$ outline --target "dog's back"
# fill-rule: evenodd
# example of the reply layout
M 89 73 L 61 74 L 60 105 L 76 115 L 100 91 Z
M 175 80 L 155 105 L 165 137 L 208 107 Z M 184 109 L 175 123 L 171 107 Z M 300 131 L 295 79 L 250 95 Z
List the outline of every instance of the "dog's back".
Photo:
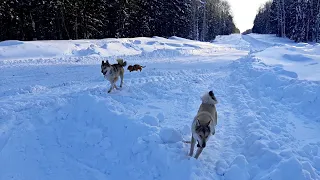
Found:
M 122 60 L 124 59 L 117 59 L 117 62 L 119 63 L 110 65 L 113 67 L 112 72 L 113 72 L 115 77 L 122 76 L 124 75 L 124 70 L 123 66 L 124 68 L 127 64 L 127 62 L 125 61 Z
M 192 134 L 191 139 L 191 144 L 190 149 L 189 156 L 192 156 L 196 142 L 198 142 L 197 146 L 198 148 L 195 156 L 193 156 L 197 159 L 203 150 L 206 146 L 206 142 L 209 140 L 210 136 L 215 134 L 215 127 L 217 124 L 217 114 L 215 104 L 217 104 L 218 103 L 212 91 L 208 92 L 210 93 L 205 93 L 201 98 L 202 102 L 198 110 L 197 114 L 194 118 L 191 127 Z
M 142 68 L 140 65 L 136 64 L 135 63 L 134 68 L 136 71 L 140 70 L 141 72 Z
M 116 82 L 119 78 L 120 76 L 121 80 L 120 86 L 121 88 L 123 84 L 124 72 L 124 68 L 127 64 L 127 62 L 122 59 L 117 59 L 118 64 L 113 64 L 111 65 L 108 61 L 108 59 L 106 62 L 102 61 L 101 67 L 101 71 L 106 79 L 109 81 L 110 81 L 111 85 L 110 90 L 109 88 L 108 93 L 110 93 L 113 88 L 116 88 L 117 90 Z
M 208 121 L 213 120 L 214 125 L 218 124 L 217 123 L 217 114 L 215 105 L 213 105 L 202 103 L 200 106 L 196 116 L 197 116 L 200 122 L 203 121 L 204 124 L 210 122 Z M 205 116 L 210 116 L 210 118 L 205 118 Z
M 194 119 L 196 119 L 198 120 L 200 124 L 208 124 L 210 123 L 212 132 L 213 134 L 215 131 L 215 127 L 217 124 L 217 115 L 216 106 L 215 106 L 218 102 L 212 91 L 208 92 L 210 93 L 205 93 L 201 98 L 202 102 L 198 110 L 197 114 Z M 211 124 L 210 122 L 211 120 L 212 122 Z
M 147 66 L 142 66 L 138 64 L 133 64 L 135 65 L 129 65 L 127 69 L 128 70 L 131 72 L 132 71 L 136 71 L 140 70 L 141 73 L 143 67 L 144 68 Z

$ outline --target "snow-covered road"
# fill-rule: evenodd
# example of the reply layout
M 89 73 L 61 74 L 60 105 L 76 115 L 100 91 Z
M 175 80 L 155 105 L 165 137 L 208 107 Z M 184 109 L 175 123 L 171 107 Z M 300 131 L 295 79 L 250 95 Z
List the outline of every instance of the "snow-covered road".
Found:
M 51 180 L 83 179 L 87 180 L 124 179 L 218 179 L 234 180 L 261 179 L 285 180 L 320 179 L 320 97 L 320 78 L 316 72 L 320 72 L 320 45 L 298 44 L 268 35 L 234 35 L 220 36 L 212 43 L 197 42 L 175 37 L 167 39 L 158 37 L 147 38 L 61 41 L 42 41 L 28 42 L 14 41 L 0 42 L 0 179 L 30 180 L 43 179 Z M 181 141 L 190 139 L 190 126 L 200 104 L 200 96 L 208 90 L 213 90 L 217 98 L 218 123 L 215 136 L 211 138 L 198 160 L 188 158 L 189 145 Z M 109 82 L 105 81 L 100 71 L 100 62 L 107 59 L 114 64 L 117 57 L 122 57 L 130 64 L 137 63 L 148 66 L 140 72 L 125 71 L 124 85 L 122 89 L 108 94 Z

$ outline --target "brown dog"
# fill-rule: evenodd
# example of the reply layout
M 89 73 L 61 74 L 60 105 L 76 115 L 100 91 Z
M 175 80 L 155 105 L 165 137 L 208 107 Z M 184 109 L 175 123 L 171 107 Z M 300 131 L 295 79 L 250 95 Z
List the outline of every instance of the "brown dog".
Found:
M 136 65 L 131 66 L 133 65 L 129 65 L 127 69 L 128 70 L 131 72 L 134 71 L 138 71 L 139 69 L 141 73 L 143 67 L 144 68 L 147 66 L 142 66 L 138 64 L 134 64 Z

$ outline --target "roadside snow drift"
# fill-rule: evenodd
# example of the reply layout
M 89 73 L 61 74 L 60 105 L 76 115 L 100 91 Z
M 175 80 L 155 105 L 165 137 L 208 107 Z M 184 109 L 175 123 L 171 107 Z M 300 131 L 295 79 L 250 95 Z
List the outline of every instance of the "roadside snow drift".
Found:
M 244 35 L 234 34 L 227 36 L 219 36 L 212 43 L 198 42 L 176 37 L 166 39 L 160 37 L 144 38 L 61 41 L 4 41 L 0 43 L 0 180 L 14 179 L 19 180 L 42 179 L 55 180 L 84 179 L 98 180 L 113 179 L 212 179 L 235 180 L 315 180 L 320 179 L 320 97 L 319 67 L 320 55 L 319 44 L 297 44 L 289 40 L 269 35 Z M 190 126 L 201 102 L 199 96 L 212 89 L 217 97 L 218 124 L 215 135 L 210 139 L 198 160 L 187 156 L 190 146 L 182 141 L 190 140 L 191 132 Z M 124 58 L 128 64 L 138 63 L 147 67 L 140 72 L 130 72 L 125 69 L 124 84 L 122 89 L 107 93 L 110 84 L 103 77 L 100 70 L 100 61 L 108 59 L 110 63 L 115 63 L 117 58 Z

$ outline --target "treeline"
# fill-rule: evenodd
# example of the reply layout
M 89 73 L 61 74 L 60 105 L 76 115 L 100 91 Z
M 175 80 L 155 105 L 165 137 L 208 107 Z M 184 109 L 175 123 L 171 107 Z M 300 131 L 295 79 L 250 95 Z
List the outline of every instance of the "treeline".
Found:
M 246 35 L 252 33 L 252 29 L 248 29 L 243 32 L 241 33 L 244 35 Z
M 229 4 L 224 0 L 40 0 L 2 0 L 0 7 L 0 40 L 16 39 L 19 40 L 46 40 L 75 39 L 90 39 L 133 37 L 140 37 L 163 36 L 161 37 L 177 36 L 197 40 L 205 41 L 214 39 L 216 35 L 227 35 L 239 31 L 234 24 Z
M 267 2 L 264 6 L 260 8 L 258 13 L 255 18 L 254 23 L 252 30 L 253 33 L 268 34 L 276 34 L 281 37 L 287 37 L 297 42 L 320 42 L 320 0 L 272 0 L 274 1 Z

